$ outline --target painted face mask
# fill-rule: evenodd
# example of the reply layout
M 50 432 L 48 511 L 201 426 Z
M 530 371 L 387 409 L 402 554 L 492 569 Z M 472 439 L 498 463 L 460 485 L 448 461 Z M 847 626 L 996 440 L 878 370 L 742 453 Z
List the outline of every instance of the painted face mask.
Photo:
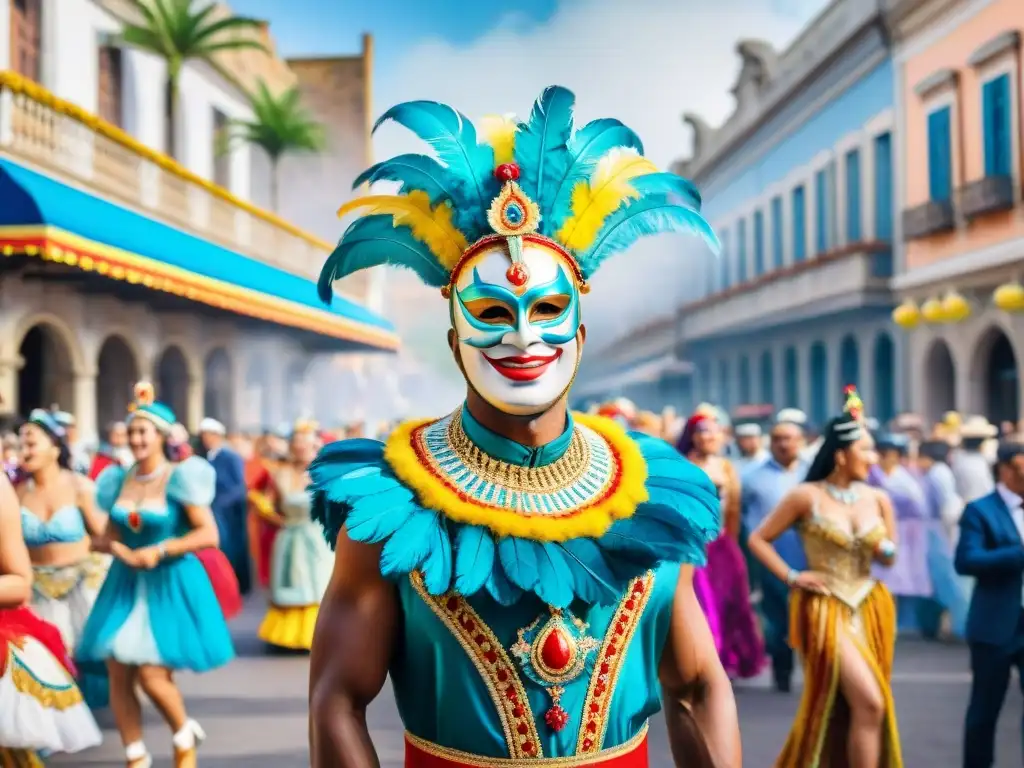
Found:
M 578 288 L 567 265 L 557 252 L 541 243 L 525 242 L 521 257 L 527 279 L 519 285 L 512 283 L 508 247 L 502 242 L 498 242 L 472 257 L 462 268 L 451 293 L 452 324 L 457 336 L 459 352 L 467 380 L 476 392 L 496 409 L 515 415 L 531 415 L 543 412 L 564 395 L 575 377 L 581 354 L 578 336 L 581 321 Z

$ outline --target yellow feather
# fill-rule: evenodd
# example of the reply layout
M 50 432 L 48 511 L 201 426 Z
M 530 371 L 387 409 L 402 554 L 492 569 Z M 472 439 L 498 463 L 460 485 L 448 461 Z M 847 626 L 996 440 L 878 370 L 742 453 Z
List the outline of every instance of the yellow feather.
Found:
M 486 142 L 494 149 L 494 166 L 514 162 L 515 136 L 518 127 L 517 122 L 513 116 L 507 115 L 505 116 L 488 116 L 481 119 L 478 124 Z
M 406 195 L 374 195 L 357 198 L 343 205 L 338 211 L 338 216 L 342 217 L 360 208 L 372 207 L 371 214 L 392 214 L 394 226 L 408 226 L 414 238 L 428 247 L 440 264 L 449 270 L 453 269 L 468 246 L 467 238 L 452 224 L 452 207 L 446 200 L 432 209 L 426 192 L 415 190 Z
M 573 189 L 571 201 L 572 214 L 564 223 L 555 237 L 568 249 L 574 251 L 584 251 L 594 243 L 606 219 L 628 200 L 638 198 L 639 194 L 629 182 L 634 178 L 657 172 L 656 166 L 631 149 L 613 149 L 601 159 L 589 181 L 579 182 Z

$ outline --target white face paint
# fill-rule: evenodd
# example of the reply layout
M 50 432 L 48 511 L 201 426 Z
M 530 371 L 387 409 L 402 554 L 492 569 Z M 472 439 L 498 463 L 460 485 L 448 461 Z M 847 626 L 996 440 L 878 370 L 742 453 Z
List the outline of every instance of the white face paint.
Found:
M 451 315 L 467 380 L 476 392 L 497 409 L 513 415 L 532 415 L 544 412 L 565 394 L 578 368 L 581 350 L 577 337 L 580 325 L 579 291 L 570 269 L 555 252 L 539 244 L 528 242 L 523 243 L 523 261 L 530 276 L 524 286 L 515 286 L 507 277 L 510 261 L 506 244 L 499 242 L 478 253 L 463 266 L 451 295 Z

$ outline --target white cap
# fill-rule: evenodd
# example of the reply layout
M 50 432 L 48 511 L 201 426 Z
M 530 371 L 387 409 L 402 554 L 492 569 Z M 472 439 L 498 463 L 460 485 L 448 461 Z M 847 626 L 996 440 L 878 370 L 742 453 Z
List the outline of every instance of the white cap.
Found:
M 199 426 L 199 434 L 206 433 L 221 435 L 226 435 L 226 428 L 222 423 L 215 419 L 207 417 L 202 419 Z
M 762 430 L 759 424 L 753 423 L 742 423 L 735 426 L 733 431 L 736 437 L 758 437 L 762 436 Z
M 788 423 L 803 426 L 807 424 L 807 416 L 802 410 L 795 408 L 784 408 L 778 412 L 776 419 L 777 424 Z

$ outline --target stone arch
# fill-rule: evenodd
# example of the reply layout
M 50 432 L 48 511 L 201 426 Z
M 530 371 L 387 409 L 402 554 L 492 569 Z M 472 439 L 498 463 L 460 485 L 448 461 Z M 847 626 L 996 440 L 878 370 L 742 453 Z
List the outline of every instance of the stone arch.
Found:
M 936 338 L 927 350 L 924 358 L 923 381 L 927 384 L 924 388 L 925 410 L 924 416 L 928 422 L 938 422 L 946 411 L 956 410 L 956 366 L 952 351 L 947 341 L 942 338 Z
M 222 423 L 229 429 L 234 429 L 235 416 L 234 407 L 234 372 L 230 355 L 225 347 L 219 346 L 210 350 L 206 355 L 203 366 L 204 370 L 203 412 L 202 417 L 214 418 Z
M 19 337 L 17 351 L 21 364 L 18 374 L 16 401 L 17 414 L 25 416 L 34 408 L 48 408 L 54 405 L 77 411 L 79 404 L 74 401 L 74 389 L 75 349 L 74 338 L 66 327 L 44 319 L 27 327 Z
M 829 402 L 828 379 L 828 353 L 824 342 L 818 341 L 811 345 L 809 357 L 810 389 L 810 418 L 814 425 L 819 428 L 829 420 L 828 406 Z
M 1000 326 L 994 325 L 987 328 L 974 346 L 970 370 L 971 391 L 972 395 L 971 410 L 984 415 L 995 424 L 1005 421 L 1017 422 L 1020 417 L 1020 361 L 1009 336 Z
M 774 406 L 775 402 L 774 358 L 771 350 L 766 350 L 761 354 L 759 368 L 761 400 L 762 404 L 770 404 Z
M 860 387 L 860 360 L 859 347 L 856 339 L 852 334 L 848 334 L 840 341 L 839 356 L 839 378 L 842 386 L 852 385 Z
M 86 356 L 78 336 L 66 322 L 58 315 L 48 312 L 37 312 L 26 316 L 19 320 L 9 338 L 11 343 L 10 354 L 4 357 L 13 357 L 21 347 L 28 333 L 38 326 L 46 326 L 47 330 L 57 335 L 69 355 L 72 368 L 75 373 L 82 373 L 91 370 L 91 366 L 86 365 Z M 5 345 L 4 341 L 0 341 L 0 345 Z
M 106 337 L 99 349 L 97 356 L 96 400 L 96 415 L 99 424 L 107 424 L 113 421 L 124 419 L 134 398 L 134 387 L 141 377 L 141 366 L 130 343 L 125 337 L 115 333 Z
M 159 399 L 171 407 L 181 422 L 189 424 L 189 389 L 192 378 L 189 361 L 182 348 L 174 343 L 165 347 L 158 358 L 155 368 L 155 384 Z
M 888 422 L 895 418 L 897 409 L 896 396 L 896 373 L 897 365 L 895 343 L 891 335 L 883 331 L 875 338 L 872 356 L 872 394 L 874 402 L 868 405 L 868 409 L 883 424 Z

